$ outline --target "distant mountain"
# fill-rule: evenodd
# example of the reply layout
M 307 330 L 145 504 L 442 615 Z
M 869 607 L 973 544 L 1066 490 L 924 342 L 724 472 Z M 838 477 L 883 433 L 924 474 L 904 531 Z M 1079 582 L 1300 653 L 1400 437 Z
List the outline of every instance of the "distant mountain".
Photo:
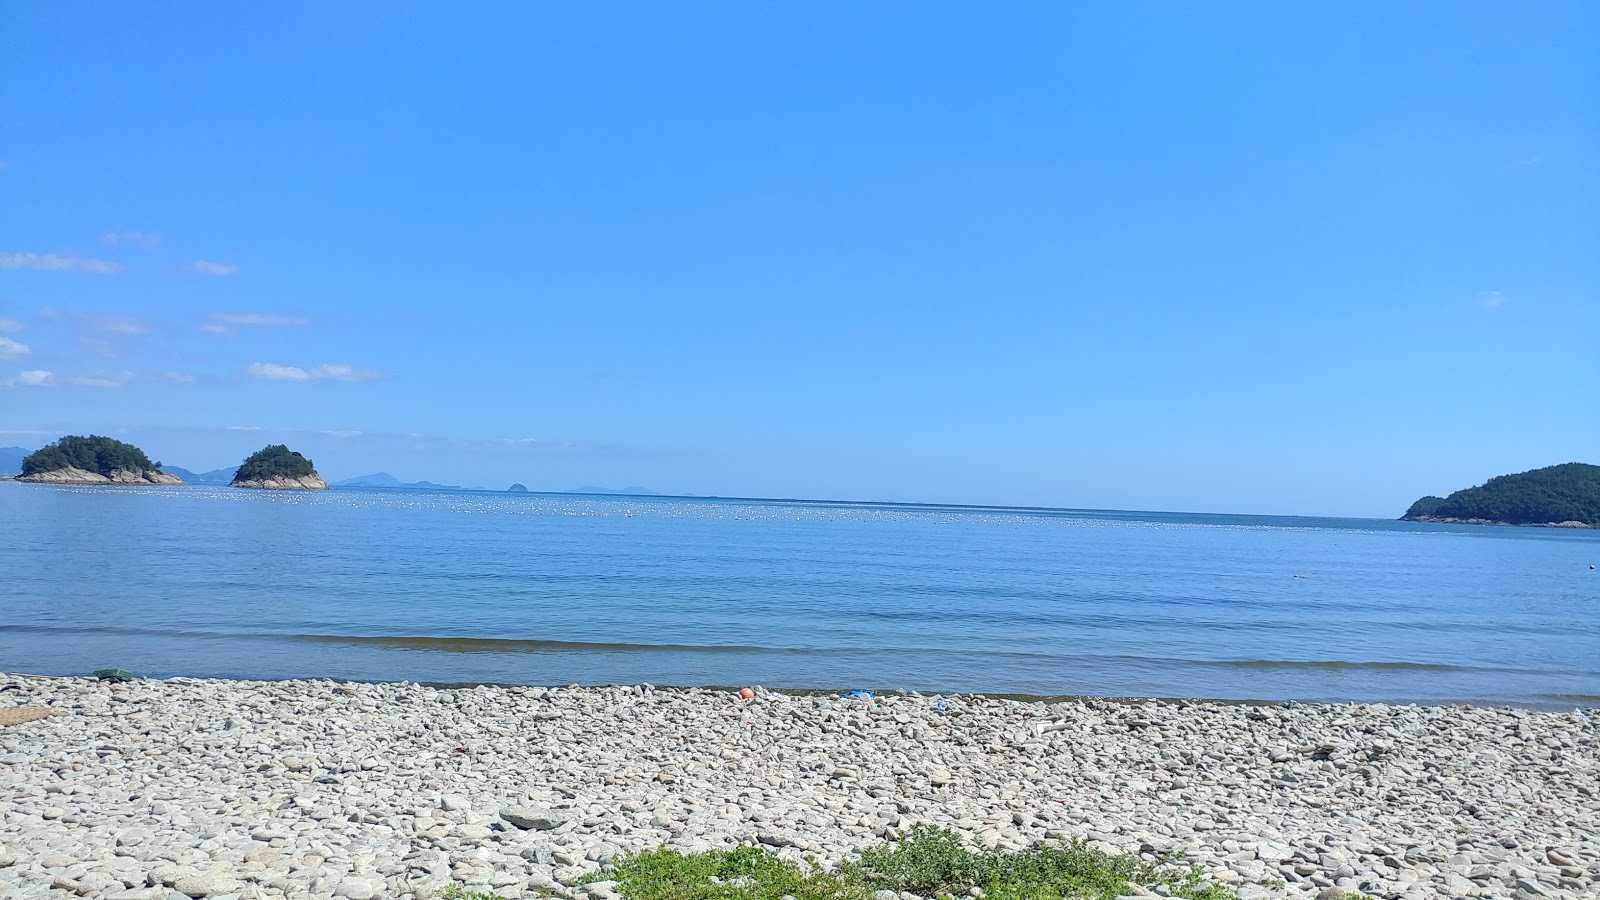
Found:
M 24 448 L 18 447 L 2 447 L 0 451 L 0 475 L 15 475 L 20 473 L 22 460 L 32 452 Z
M 212 470 L 205 472 L 198 473 L 175 466 L 163 465 L 162 471 L 176 475 L 188 484 L 215 484 L 228 485 L 232 480 L 238 468 L 232 467 Z
M 399 479 L 387 473 L 380 472 L 374 474 L 359 476 L 333 482 L 332 487 L 399 487 L 403 485 Z
M 1600 527 L 1600 466 L 1577 463 L 1568 463 L 1490 479 L 1482 485 L 1457 491 L 1444 498 L 1429 495 L 1416 501 L 1401 519 L 1412 521 L 1455 522 L 1525 525 L 1577 525 Z
M 657 492 L 640 486 L 633 486 L 617 489 L 594 486 L 584 486 L 570 490 L 565 493 L 616 495 L 652 496 L 658 496 Z
M 398 489 L 425 490 L 462 490 L 461 486 L 440 484 L 427 481 L 422 481 L 406 483 L 387 473 L 380 472 L 368 475 L 358 476 L 333 483 L 332 487 L 378 487 Z

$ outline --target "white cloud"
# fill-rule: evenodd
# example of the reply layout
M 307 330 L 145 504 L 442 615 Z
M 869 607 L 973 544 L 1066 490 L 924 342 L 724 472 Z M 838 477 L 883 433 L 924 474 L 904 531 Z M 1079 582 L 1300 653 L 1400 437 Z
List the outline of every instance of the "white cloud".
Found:
M 233 426 L 227 426 L 227 430 L 231 431 L 246 432 L 255 432 L 263 430 L 261 426 L 253 426 L 235 425 Z
M 359 382 L 376 380 L 385 377 L 381 371 L 373 369 L 359 369 L 343 364 L 323 364 L 308 369 L 295 366 L 288 366 L 271 363 L 253 363 L 246 371 L 250 377 L 267 380 L 299 382 L 324 381 Z
M 241 326 L 303 326 L 309 324 L 309 320 L 302 317 L 257 313 L 213 313 L 212 319 L 225 325 Z
M 324 433 L 337 439 L 348 439 L 362 436 L 363 432 L 356 430 L 332 430 Z
M 301 382 L 310 381 L 311 377 L 308 371 L 302 368 L 268 363 L 254 363 L 248 367 L 247 372 L 251 377 L 268 380 L 296 381 Z
M 46 308 L 40 311 L 40 317 L 53 321 L 66 321 L 86 330 L 129 336 L 145 335 L 154 331 L 154 325 L 150 321 L 128 316 L 108 315 L 69 310 L 59 310 L 52 308 Z
M 161 242 L 160 235 L 152 233 L 132 230 L 106 232 L 101 239 L 103 243 L 113 247 L 129 246 L 146 251 L 152 251 L 158 248 Z
M 27 345 L 6 337 L 0 337 L 0 358 L 18 358 L 27 355 L 31 352 L 31 348 Z
M 0 317 L 0 332 L 9 333 L 14 333 L 22 331 L 24 327 L 23 323 L 17 320 L 8 318 Z
M 194 262 L 188 267 L 190 271 L 200 274 L 223 277 L 236 274 L 239 270 L 238 265 L 202 260 Z
M 296 327 L 310 325 L 310 320 L 303 317 L 265 313 L 217 312 L 210 314 L 210 320 L 200 327 L 203 332 L 219 335 L 233 335 L 237 328 L 250 327 Z
M 95 274 L 112 274 L 123 271 L 125 267 L 119 264 L 103 260 L 75 255 L 0 252 L 0 269 L 22 269 L 40 271 L 79 271 Z
M 1479 305 L 1486 309 L 1496 309 L 1503 305 L 1506 299 L 1501 291 L 1487 291 L 1480 294 L 1479 299 Z
M 134 379 L 133 373 L 124 372 L 109 375 L 99 374 L 80 375 L 67 377 L 65 383 L 72 386 L 102 388 L 115 388 L 119 387 Z
M 54 377 L 51 372 L 44 370 L 29 370 L 20 373 L 17 378 L 17 383 L 28 386 L 51 386 L 54 382 Z

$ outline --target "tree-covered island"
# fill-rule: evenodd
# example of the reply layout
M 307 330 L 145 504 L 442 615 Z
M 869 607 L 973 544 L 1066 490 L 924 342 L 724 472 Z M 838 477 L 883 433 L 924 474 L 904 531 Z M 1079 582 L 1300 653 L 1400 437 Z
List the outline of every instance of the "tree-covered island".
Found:
M 39 483 L 74 484 L 174 485 L 183 483 L 177 476 L 161 471 L 160 463 L 153 462 L 139 447 L 104 436 L 94 435 L 84 436 L 66 435 L 38 450 L 23 459 L 18 480 Z
M 1489 479 L 1482 485 L 1457 491 L 1447 497 L 1425 496 L 1414 502 L 1401 519 L 1409 521 L 1487 524 L 1584 526 L 1600 527 L 1600 466 L 1578 463 L 1567 463 Z
M 329 486 L 316 471 L 311 460 L 280 443 L 267 446 L 246 458 L 236 472 L 230 486 L 246 488 L 281 489 L 325 489 Z

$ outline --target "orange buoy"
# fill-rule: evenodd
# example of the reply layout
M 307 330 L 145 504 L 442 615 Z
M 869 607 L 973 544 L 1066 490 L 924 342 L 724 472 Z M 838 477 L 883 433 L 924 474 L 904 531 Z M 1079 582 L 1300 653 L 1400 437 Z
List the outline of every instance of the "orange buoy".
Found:
M 754 691 L 750 688 L 746 687 L 741 689 L 739 692 L 740 697 L 745 700 L 750 700 L 755 696 Z

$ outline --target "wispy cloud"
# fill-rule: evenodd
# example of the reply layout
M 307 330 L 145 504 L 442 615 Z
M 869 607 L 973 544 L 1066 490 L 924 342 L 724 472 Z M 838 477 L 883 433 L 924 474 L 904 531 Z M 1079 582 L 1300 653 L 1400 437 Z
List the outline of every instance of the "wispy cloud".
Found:
M 257 432 L 264 429 L 260 426 L 233 425 L 231 426 L 227 426 L 227 431 L 246 432 Z
M 56 387 L 63 386 L 102 389 L 116 388 L 135 383 L 191 383 L 196 380 L 192 374 L 172 371 L 155 373 L 126 371 L 114 372 L 85 372 L 65 375 L 42 369 L 22 371 L 14 378 L 0 381 L 0 387 L 26 386 L 31 387 Z
M 98 388 L 118 388 L 135 379 L 134 373 L 129 372 L 111 374 L 85 374 L 66 377 L 64 383 L 72 386 Z
M 161 238 L 158 234 L 133 230 L 118 230 L 105 233 L 101 238 L 102 242 L 113 247 L 129 246 L 143 251 L 153 251 L 160 246 Z
M 303 326 L 309 324 L 309 320 L 303 317 L 258 313 L 213 313 L 212 319 L 225 325 L 243 326 Z
M 76 271 L 103 275 L 119 273 L 126 268 L 122 265 L 104 260 L 72 254 L 50 254 L 0 252 L 0 269 L 32 270 L 37 271 L 64 272 Z
M 310 320 L 304 317 L 264 313 L 217 312 L 210 314 L 209 320 L 201 326 L 201 330 L 207 333 L 221 335 L 232 335 L 240 328 L 267 327 L 296 327 L 310 325 Z
M 1541 165 L 1544 161 L 1542 154 L 1536 154 L 1531 156 L 1515 160 L 1511 164 L 1518 167 L 1528 167 Z
M 89 313 L 73 310 L 60 310 L 52 308 L 46 308 L 40 311 L 40 316 L 48 320 L 67 322 L 85 330 L 127 336 L 138 336 L 148 334 L 155 330 L 153 323 L 135 317 Z
M 1478 305 L 1485 309 L 1496 309 L 1500 307 L 1505 303 L 1506 299 L 1504 295 L 1501 291 L 1486 291 L 1479 294 Z
M 189 271 L 206 275 L 222 277 L 235 275 L 239 270 L 238 265 L 204 260 L 192 262 L 188 267 Z
M 0 337 L 0 359 L 13 359 L 28 355 L 32 351 L 29 346 L 10 338 Z
M 363 382 L 377 380 L 385 377 L 384 373 L 375 369 L 360 369 L 342 364 L 324 364 L 309 368 L 281 365 L 273 363 L 254 363 L 249 366 L 245 373 L 251 377 L 266 380 L 297 382 L 328 381 L 353 382 Z
M 23 323 L 17 320 L 8 318 L 0 317 L 0 333 L 14 333 L 22 331 L 24 327 Z

